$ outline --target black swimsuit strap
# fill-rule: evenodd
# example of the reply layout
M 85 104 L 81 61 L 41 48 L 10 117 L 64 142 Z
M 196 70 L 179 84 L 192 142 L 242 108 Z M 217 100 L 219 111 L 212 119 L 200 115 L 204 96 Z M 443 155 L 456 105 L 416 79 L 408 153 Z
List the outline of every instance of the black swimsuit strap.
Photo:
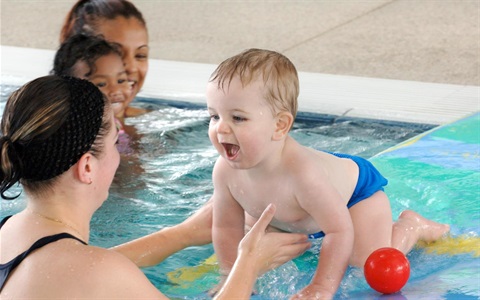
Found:
M 48 236 L 41 238 L 34 243 L 30 248 L 21 254 L 16 257 L 13 261 L 11 269 L 14 269 L 19 263 L 25 259 L 25 257 L 35 250 L 36 250 L 50 243 L 56 242 L 57 241 L 61 239 L 70 238 L 74 239 L 80 242 L 85 245 L 87 245 L 88 244 L 78 238 L 68 233 L 60 233 L 54 235 Z
M 40 248 L 49 243 L 54 242 L 60 239 L 69 238 L 75 239 L 85 245 L 87 245 L 87 243 L 86 243 L 80 239 L 68 233 L 61 233 L 49 236 L 48 236 L 41 238 L 34 243 L 28 250 L 23 253 L 25 253 L 29 251 L 29 253 L 34 250 Z M 6 222 L 11 216 L 6 216 L 5 218 L 0 221 L 0 230 Z
M 2 227 L 11 216 L 12 215 L 8 216 L 7 216 L 0 221 L 0 229 Z
M 31 247 L 24 252 L 19 255 L 12 260 L 5 264 L 0 264 L 0 290 L 2 289 L 5 282 L 10 272 L 16 268 L 25 258 L 27 256 L 32 252 L 50 243 L 56 242 L 61 239 L 69 238 L 74 239 L 85 245 L 88 244 L 73 235 L 63 232 L 65 233 L 61 233 L 41 238 L 34 243 Z M 3 226 L 10 216 L 4 218 L 0 223 L 0 228 Z

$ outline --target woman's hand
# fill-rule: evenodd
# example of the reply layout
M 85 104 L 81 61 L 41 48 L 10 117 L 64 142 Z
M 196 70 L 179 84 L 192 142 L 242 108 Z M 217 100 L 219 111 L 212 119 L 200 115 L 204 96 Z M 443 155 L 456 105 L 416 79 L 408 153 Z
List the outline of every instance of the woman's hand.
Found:
M 301 254 L 311 246 L 305 234 L 280 233 L 276 232 L 266 232 L 266 228 L 271 221 L 275 213 L 275 206 L 271 204 L 264 211 L 259 219 L 252 228 L 245 236 L 239 244 L 237 259 L 224 285 L 214 299 L 249 299 L 255 282 L 258 276 L 267 271 L 279 266 Z
M 238 256 L 247 256 L 256 261 L 255 265 L 257 270 L 257 277 L 269 270 L 277 267 L 298 256 L 308 249 L 311 245 L 306 234 L 302 234 L 271 232 L 265 232 L 274 215 L 276 209 L 274 205 L 270 204 L 265 210 L 262 215 L 249 232 L 245 236 L 240 243 L 238 249 Z

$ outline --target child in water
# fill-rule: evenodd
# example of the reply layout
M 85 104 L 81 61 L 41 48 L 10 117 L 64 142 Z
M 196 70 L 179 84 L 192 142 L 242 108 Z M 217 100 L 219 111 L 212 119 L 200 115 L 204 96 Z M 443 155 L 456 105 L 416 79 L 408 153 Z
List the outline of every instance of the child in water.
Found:
M 143 86 L 148 71 L 149 63 L 149 41 L 147 25 L 142 13 L 138 9 L 133 2 L 125 0 L 77 0 L 68 13 L 61 30 L 60 39 L 60 43 L 63 43 L 72 36 L 77 34 L 84 33 L 92 35 L 101 35 L 107 42 L 114 43 L 120 47 L 122 54 L 122 59 L 128 76 L 128 80 L 132 86 L 133 92 L 131 96 L 127 101 L 123 114 L 125 118 L 138 116 L 147 113 L 145 108 L 130 106 Z
M 115 123 L 119 131 L 119 139 L 117 147 L 122 156 L 130 159 L 134 159 L 133 155 L 137 150 L 138 135 L 134 126 L 128 126 L 124 124 L 125 110 L 132 95 L 132 86 L 127 77 L 127 73 L 123 63 L 121 49 L 117 44 L 108 42 L 100 36 L 94 36 L 80 33 L 72 36 L 62 43 L 56 53 L 54 60 L 54 66 L 51 72 L 53 75 L 64 76 L 70 76 L 88 80 L 98 87 L 111 103 L 115 118 Z M 129 164 L 133 172 L 142 173 L 143 170 L 138 163 L 133 164 Z M 124 172 L 124 165 L 119 166 L 119 172 Z
M 236 247 L 244 235 L 244 226 L 255 221 L 269 203 L 274 203 L 277 209 L 269 230 L 309 234 L 311 238 L 323 238 L 317 270 L 310 284 L 297 293 L 293 298 L 330 299 L 336 293 L 348 265 L 362 266 L 371 252 L 382 247 L 394 247 L 407 254 L 419 240 L 434 241 L 449 231 L 449 226 L 431 221 L 412 211 L 402 211 L 397 221 L 393 222 L 389 199 L 382 189 L 388 182 L 370 162 L 360 157 L 314 150 L 298 144 L 289 134 L 296 115 L 299 84 L 296 68 L 284 55 L 268 50 L 250 49 L 222 62 L 212 75 L 207 87 L 207 105 L 210 116 L 209 137 L 220 155 L 213 169 L 213 242 L 223 276 L 228 274 L 237 255 Z
M 121 51 L 119 46 L 108 42 L 98 36 L 92 36 L 84 34 L 77 34 L 72 36 L 63 43 L 61 45 L 56 53 L 54 60 L 54 66 L 51 74 L 58 75 L 70 76 L 88 80 L 95 84 L 111 103 L 117 122 L 117 127 L 123 123 L 124 115 L 123 113 L 127 104 L 127 100 L 132 96 L 132 87 L 128 80 L 127 75 L 122 59 Z

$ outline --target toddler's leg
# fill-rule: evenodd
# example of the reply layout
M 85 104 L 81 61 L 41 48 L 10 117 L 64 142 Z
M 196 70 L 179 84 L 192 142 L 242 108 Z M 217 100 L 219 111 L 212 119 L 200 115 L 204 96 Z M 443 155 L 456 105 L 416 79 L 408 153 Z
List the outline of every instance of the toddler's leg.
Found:
M 380 191 L 374 194 L 370 197 L 356 204 L 349 209 L 353 224 L 354 230 L 354 247 L 350 261 L 350 265 L 362 268 L 368 256 L 376 249 L 384 247 L 388 247 L 391 245 L 392 231 L 392 223 L 393 225 L 390 203 L 388 198 L 384 192 Z
M 407 210 L 401 213 L 397 221 L 393 226 L 392 239 L 392 247 L 396 248 L 405 253 L 409 252 L 419 240 L 427 242 L 432 242 L 440 238 L 450 230 L 449 225 L 439 223 L 426 219 L 416 212 L 409 210 Z
M 384 192 L 380 191 L 370 197 L 356 204 L 349 209 L 355 232 L 354 248 L 351 259 L 350 264 L 354 266 L 362 267 L 370 254 L 375 250 L 382 247 L 393 247 L 407 254 L 419 240 L 430 242 L 436 240 L 449 231 L 449 226 L 432 221 L 425 218 L 415 212 L 408 210 L 401 213 L 397 222 L 393 223 L 391 210 L 388 198 Z

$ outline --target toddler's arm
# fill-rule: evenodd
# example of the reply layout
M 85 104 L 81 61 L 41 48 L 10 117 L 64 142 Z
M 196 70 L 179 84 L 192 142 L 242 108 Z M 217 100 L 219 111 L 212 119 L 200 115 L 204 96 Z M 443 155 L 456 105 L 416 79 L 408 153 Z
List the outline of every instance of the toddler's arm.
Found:
M 346 269 L 348 265 L 348 260 L 351 253 L 351 242 L 350 233 L 341 231 L 337 232 L 332 232 L 325 235 L 320 253 L 319 262 L 317 269 L 311 283 L 290 299 L 332 299 L 338 288 L 344 275 Z
M 227 276 L 231 269 L 237 257 L 237 248 L 240 241 L 244 235 L 244 228 L 245 224 L 244 219 L 244 210 L 231 196 L 221 193 L 217 190 L 215 190 L 213 198 L 213 216 L 212 236 L 214 248 L 219 264 L 222 276 Z
M 221 287 L 224 280 L 229 273 L 237 257 L 237 248 L 244 235 L 245 219 L 243 207 L 236 201 L 232 195 L 228 186 L 228 179 L 231 177 L 228 169 L 222 167 L 217 160 L 212 176 L 214 188 L 214 192 L 212 197 L 213 201 L 213 214 L 212 237 L 214 249 L 218 260 L 222 277 L 219 287 Z
M 306 184 L 300 189 L 297 198 L 300 205 L 315 221 L 320 227 L 325 234 L 322 245 L 317 269 L 311 283 L 291 299 L 304 299 L 308 298 L 327 299 L 332 299 L 340 284 L 348 264 L 353 249 L 354 235 L 353 223 L 348 209 L 345 202 L 337 191 L 331 184 L 327 178 L 319 178 L 317 176 L 315 181 L 304 180 Z

